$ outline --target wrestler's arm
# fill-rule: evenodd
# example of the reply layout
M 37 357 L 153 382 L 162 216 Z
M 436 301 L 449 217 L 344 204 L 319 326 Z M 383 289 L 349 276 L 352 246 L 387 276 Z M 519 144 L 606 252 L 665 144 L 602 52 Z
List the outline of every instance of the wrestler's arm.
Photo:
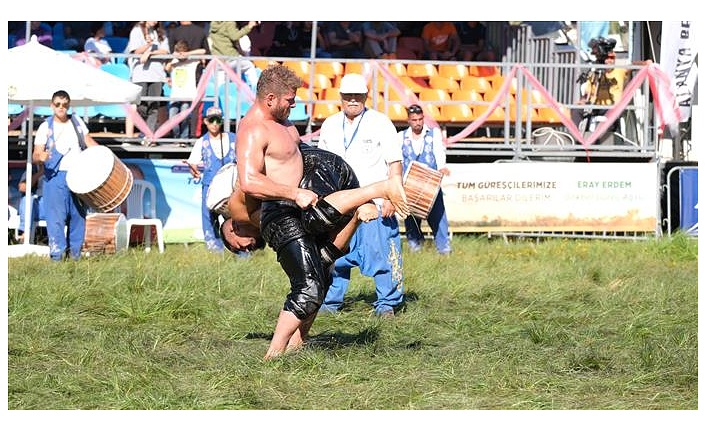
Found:
M 261 123 L 252 121 L 238 131 L 236 145 L 238 177 L 241 191 L 250 197 L 261 200 L 286 199 L 296 202 L 303 209 L 315 204 L 318 198 L 316 194 L 311 191 L 276 182 L 266 175 L 265 156 L 269 142 L 269 129 Z

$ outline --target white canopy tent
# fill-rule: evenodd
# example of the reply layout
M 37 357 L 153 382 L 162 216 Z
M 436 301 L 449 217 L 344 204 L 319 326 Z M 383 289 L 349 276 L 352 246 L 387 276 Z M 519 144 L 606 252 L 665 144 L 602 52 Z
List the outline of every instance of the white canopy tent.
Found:
M 27 128 L 27 156 L 26 177 L 31 179 L 32 167 L 32 152 L 33 110 L 36 105 L 48 105 L 54 92 L 60 90 L 66 90 L 71 98 L 71 107 L 118 103 L 139 103 L 141 87 L 137 85 L 112 75 L 98 68 L 73 59 L 69 55 L 48 48 L 37 41 L 36 36 L 32 36 L 28 43 L 8 50 L 5 63 L 13 66 L 6 69 L 8 88 L 8 102 L 24 105 L 28 110 L 29 124 Z M 9 256 L 19 256 L 27 254 L 45 254 L 45 251 L 29 244 L 30 235 L 25 235 L 23 244 L 12 246 L 17 250 L 9 250 Z M 30 200 L 26 199 L 24 224 L 27 229 L 30 225 Z M 26 196 L 31 196 L 31 182 L 27 181 Z

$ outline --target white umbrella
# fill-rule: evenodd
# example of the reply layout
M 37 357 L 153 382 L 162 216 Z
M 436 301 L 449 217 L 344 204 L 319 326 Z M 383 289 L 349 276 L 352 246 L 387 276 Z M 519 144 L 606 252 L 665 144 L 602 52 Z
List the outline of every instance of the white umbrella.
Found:
M 8 50 L 4 63 L 12 66 L 5 69 L 8 86 L 8 102 L 25 105 L 28 109 L 29 125 L 27 129 L 27 160 L 26 177 L 31 179 L 32 169 L 32 147 L 33 113 L 34 105 L 48 105 L 54 92 L 64 89 L 70 95 L 72 106 L 82 106 L 118 103 L 135 103 L 139 101 L 141 89 L 138 85 L 117 77 L 98 68 L 73 59 L 68 55 L 51 49 L 39 43 L 34 34 L 28 43 Z M 30 200 L 26 199 L 25 226 L 29 230 L 31 214 L 29 210 Z M 31 197 L 31 182 L 27 181 L 26 195 Z M 30 235 L 24 235 L 24 245 L 28 247 Z M 16 256 L 24 253 L 15 253 Z

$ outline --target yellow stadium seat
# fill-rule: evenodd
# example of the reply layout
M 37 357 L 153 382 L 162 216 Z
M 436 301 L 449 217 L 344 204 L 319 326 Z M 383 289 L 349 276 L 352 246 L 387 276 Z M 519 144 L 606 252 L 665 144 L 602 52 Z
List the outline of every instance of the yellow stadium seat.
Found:
M 357 73 L 365 76 L 366 72 L 369 71 L 371 66 L 366 62 L 346 61 L 344 68 L 344 74 L 353 73 Z
M 313 87 L 314 91 L 320 92 L 321 90 L 330 88 L 333 86 L 331 80 L 326 76 L 322 74 L 315 73 L 312 87 Z M 308 82 L 310 78 L 308 77 L 304 82 Z
M 444 119 L 449 122 L 462 123 L 469 123 L 473 121 L 475 117 L 473 115 L 473 109 L 469 105 L 465 104 L 455 104 L 451 105 L 443 105 L 441 108 L 441 114 Z
M 468 67 L 462 64 L 457 64 L 443 63 L 438 66 L 438 72 L 439 76 L 447 77 L 459 81 L 464 77 L 469 75 L 469 71 Z
M 304 82 L 308 82 L 310 79 L 310 69 L 311 65 L 308 61 L 300 60 L 289 60 L 281 63 L 295 72 L 295 74 L 304 80 Z
M 386 112 L 387 116 L 394 122 L 407 121 L 408 117 L 405 104 L 400 102 L 388 102 L 388 106 Z
M 421 105 L 426 115 L 430 115 L 435 121 L 440 122 L 445 122 L 445 118 L 442 116 L 441 111 L 438 104 L 427 102 L 420 102 L 420 107 Z
M 261 59 L 253 59 L 252 61 L 256 67 L 262 70 L 266 69 L 269 65 L 279 64 L 280 63 L 276 61 L 263 58 L 259 58 Z
M 319 98 L 319 100 L 325 100 L 330 102 L 332 101 L 338 103 L 340 103 L 341 99 L 340 92 L 338 88 L 332 87 L 330 87 L 323 90 Z
M 492 111 L 490 115 L 486 120 L 486 122 L 493 122 L 497 123 L 504 122 L 505 118 L 505 112 L 502 107 L 498 106 Z M 487 110 L 489 106 L 480 106 L 475 108 L 476 117 L 482 116 Z
M 344 74 L 344 67 L 343 63 L 336 61 L 328 61 L 321 59 L 314 63 L 315 73 L 321 74 L 326 76 L 332 81 Z
M 444 90 L 448 92 L 452 92 L 460 88 L 459 83 L 454 78 L 437 75 L 429 78 L 429 84 L 432 89 L 439 89 Z
M 335 114 L 340 111 L 340 101 L 337 103 L 329 102 L 317 103 L 314 105 L 312 118 L 318 121 L 322 121 L 330 116 Z
M 450 94 L 446 90 L 432 89 L 423 89 L 419 94 L 419 101 L 450 101 L 451 99 Z
M 485 78 L 470 75 L 461 79 L 460 84 L 460 88 L 466 90 L 474 90 L 479 93 L 483 94 L 491 88 L 490 84 Z
M 409 100 L 416 100 L 416 95 L 411 89 L 404 87 L 404 94 L 399 94 L 395 89 L 391 89 L 388 93 L 388 100 L 395 101 L 399 101 L 405 103 Z
M 300 87 L 297 89 L 296 96 L 298 97 L 302 100 L 306 101 L 310 99 L 309 89 L 304 87 Z M 313 100 L 317 100 L 317 93 L 312 91 L 311 95 L 311 99 Z
M 472 89 L 462 90 L 464 89 L 459 89 L 451 92 L 451 100 L 457 101 L 480 102 L 484 100 L 483 95 L 477 92 L 476 90 Z
M 438 72 L 435 65 L 431 63 L 408 63 L 407 66 L 407 76 L 414 78 L 416 77 L 421 78 L 427 78 L 438 75 Z
M 399 78 L 403 85 L 410 89 L 413 93 L 418 93 L 422 90 L 430 87 L 422 85 L 420 82 L 409 76 L 401 76 Z
M 395 75 L 399 77 L 400 76 L 406 76 L 407 72 L 405 64 L 401 62 L 393 62 L 388 65 L 388 69 Z
M 481 66 L 473 65 L 469 67 L 469 74 L 473 76 L 488 77 L 488 76 L 499 75 L 500 71 L 498 67 L 494 66 Z

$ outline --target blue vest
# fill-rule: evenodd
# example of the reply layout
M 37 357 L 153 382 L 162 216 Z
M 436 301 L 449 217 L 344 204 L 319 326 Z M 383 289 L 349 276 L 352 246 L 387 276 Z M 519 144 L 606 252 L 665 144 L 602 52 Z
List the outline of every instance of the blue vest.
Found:
M 201 181 L 203 186 L 205 187 L 209 186 L 218 170 L 223 166 L 229 163 L 237 161 L 234 148 L 231 148 L 230 143 L 235 141 L 235 133 L 231 132 L 227 132 L 228 141 L 224 143 L 228 146 L 228 151 L 224 153 L 223 160 L 217 157 L 212 148 L 212 144 L 210 141 L 210 134 L 206 133 L 203 138 L 202 147 L 202 160 L 204 164 L 204 168 Z M 220 142 L 216 142 L 216 145 L 220 145 L 221 139 Z M 221 138 L 224 133 L 222 131 Z
M 418 161 L 434 169 L 437 169 L 436 160 L 433 151 L 433 134 L 431 129 L 428 129 L 424 135 L 423 140 L 423 145 L 420 154 L 415 155 L 411 139 L 407 135 L 410 129 L 406 129 L 403 133 L 402 154 L 403 152 L 403 172 L 406 172 L 409 166 L 412 161 Z

